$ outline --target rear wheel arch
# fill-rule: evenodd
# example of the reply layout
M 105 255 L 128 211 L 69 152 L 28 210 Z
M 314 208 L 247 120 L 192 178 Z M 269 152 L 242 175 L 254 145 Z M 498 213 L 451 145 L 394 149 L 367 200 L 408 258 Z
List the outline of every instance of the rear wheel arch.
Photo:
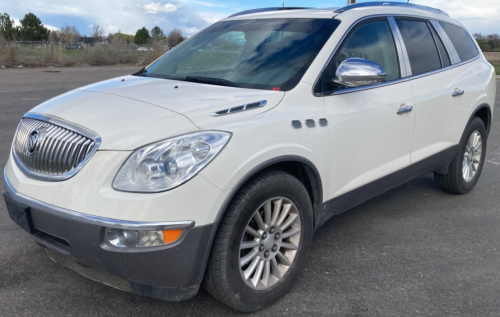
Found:
M 468 126 L 473 119 L 473 118 L 477 117 L 481 119 L 485 125 L 486 130 L 489 135 L 492 119 L 492 113 L 491 108 L 489 104 L 484 103 L 480 105 L 474 110 L 467 123 Z

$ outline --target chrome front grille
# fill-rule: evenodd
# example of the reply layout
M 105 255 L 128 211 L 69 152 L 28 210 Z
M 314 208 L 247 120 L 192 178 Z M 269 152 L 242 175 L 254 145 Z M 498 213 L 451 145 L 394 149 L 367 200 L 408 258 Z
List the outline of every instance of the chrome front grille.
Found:
M 13 148 L 13 153 L 17 163 L 24 173 L 30 177 L 38 179 L 57 181 L 68 179 L 79 171 L 96 151 L 100 143 L 100 138 L 94 133 L 60 120 L 50 117 L 33 114 L 27 114 L 20 122 L 14 141 Z

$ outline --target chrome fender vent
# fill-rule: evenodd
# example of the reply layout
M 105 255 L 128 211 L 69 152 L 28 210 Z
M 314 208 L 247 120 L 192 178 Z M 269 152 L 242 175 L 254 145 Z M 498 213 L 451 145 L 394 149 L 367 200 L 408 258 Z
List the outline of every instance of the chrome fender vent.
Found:
M 60 181 L 65 180 L 73 176 L 84 166 L 97 150 L 101 142 L 100 136 L 90 131 L 55 118 L 29 113 L 21 120 L 14 138 L 12 151 L 14 159 L 18 166 L 28 177 L 41 180 L 52 181 Z
M 213 116 L 218 116 L 236 113 L 249 110 L 258 108 L 263 107 L 267 104 L 267 100 L 262 100 L 264 101 L 261 101 L 244 105 L 234 107 L 226 109 L 211 113 L 210 115 Z

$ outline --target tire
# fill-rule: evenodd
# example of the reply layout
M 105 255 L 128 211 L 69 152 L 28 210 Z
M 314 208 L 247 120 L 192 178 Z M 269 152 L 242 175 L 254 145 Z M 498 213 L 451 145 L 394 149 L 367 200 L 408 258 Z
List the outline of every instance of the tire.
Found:
M 488 135 L 484 124 L 482 120 L 476 117 L 470 121 L 470 122 L 466 128 L 459 145 L 457 153 L 453 160 L 448 167 L 448 173 L 444 174 L 434 173 L 436 184 L 444 191 L 455 194 L 465 194 L 471 191 L 475 186 L 481 174 L 485 159 L 486 153 Z M 481 144 L 477 143 L 477 151 L 468 156 L 471 140 L 474 140 L 473 133 L 477 139 L 477 133 L 481 138 Z M 466 163 L 474 174 L 468 174 L 464 175 L 465 171 L 466 160 L 472 161 L 472 164 Z
M 282 171 L 272 170 L 258 175 L 246 183 L 235 196 L 228 207 L 222 219 L 215 237 L 205 274 L 204 285 L 210 295 L 221 302 L 237 310 L 244 312 L 255 312 L 272 304 L 285 294 L 299 274 L 306 260 L 313 233 L 313 214 L 311 202 L 307 191 L 301 182 L 293 176 Z M 259 228 L 257 212 L 261 218 L 260 225 L 264 226 L 265 230 L 259 230 L 257 235 L 248 234 L 249 228 Z M 284 254 L 290 264 L 288 267 L 278 253 Z M 295 233 L 290 237 L 284 238 L 293 230 L 300 229 L 299 233 Z M 297 246 L 297 250 L 290 249 L 290 244 Z M 256 267 L 252 276 L 250 267 Z M 240 249 L 244 243 L 248 244 L 246 248 Z M 280 227 L 280 220 L 285 213 L 287 215 L 282 219 Z M 282 230 L 286 226 L 290 221 L 290 226 Z M 279 216 L 275 216 L 277 211 Z M 254 260 L 257 264 L 253 265 Z

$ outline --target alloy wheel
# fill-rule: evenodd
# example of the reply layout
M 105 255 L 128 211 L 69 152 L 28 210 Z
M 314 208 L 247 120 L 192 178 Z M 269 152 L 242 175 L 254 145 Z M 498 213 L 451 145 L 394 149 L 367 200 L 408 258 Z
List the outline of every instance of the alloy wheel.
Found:
M 475 130 L 471 135 L 466 145 L 462 167 L 462 171 L 463 177 L 466 182 L 469 182 L 473 179 L 477 172 L 481 161 L 482 149 L 482 137 L 479 131 Z
M 299 212 L 294 203 L 289 199 L 282 197 L 276 197 L 268 200 L 256 210 L 246 227 L 240 245 L 240 269 L 241 275 L 247 285 L 251 288 L 257 290 L 265 290 L 278 283 L 283 279 L 293 263 L 300 243 L 301 223 Z

